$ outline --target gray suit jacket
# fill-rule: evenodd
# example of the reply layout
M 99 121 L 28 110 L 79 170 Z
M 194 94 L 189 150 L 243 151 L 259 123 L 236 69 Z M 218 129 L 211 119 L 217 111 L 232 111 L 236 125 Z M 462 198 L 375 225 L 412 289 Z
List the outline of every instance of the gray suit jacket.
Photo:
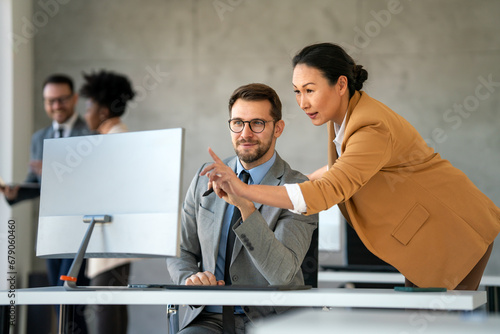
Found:
M 52 125 L 48 126 L 48 127 L 41 129 L 34 133 L 31 140 L 30 157 L 30 161 L 37 160 L 42 160 L 43 156 L 43 143 L 45 139 L 54 138 L 54 131 Z M 24 200 L 35 198 L 40 196 L 40 189 L 20 188 L 17 198 L 7 202 L 11 205 Z M 92 134 L 83 120 L 82 120 L 79 115 L 70 133 L 70 137 L 88 135 Z M 42 177 L 29 170 L 28 174 L 25 180 L 25 183 L 40 183 Z
M 312 233 L 317 227 L 318 215 L 302 216 L 283 209 L 266 206 L 255 203 L 257 210 L 242 223 L 234 228 L 236 236 L 230 268 L 233 285 L 303 285 L 304 281 L 301 270 L 301 265 L 311 242 Z M 206 197 L 201 197 L 207 188 L 208 179 L 204 176 L 200 177 L 199 172 L 207 165 L 203 165 L 194 177 L 183 203 L 181 241 L 181 254 L 179 258 L 168 258 L 166 263 L 174 284 L 185 284 L 185 280 L 194 273 L 206 271 L 215 272 L 216 262 L 223 218 L 227 204 L 224 200 L 219 198 L 213 193 Z M 260 184 L 269 185 L 282 185 L 286 183 L 298 183 L 308 180 L 304 175 L 291 169 L 289 165 L 277 155 L 276 160 Z M 252 321 L 265 316 L 284 312 L 288 307 L 258 306 L 243 306 L 243 310 Z M 202 311 L 203 307 L 190 306 L 187 310 L 181 328 L 185 327 Z M 226 164 L 236 171 L 237 156 L 225 160 Z

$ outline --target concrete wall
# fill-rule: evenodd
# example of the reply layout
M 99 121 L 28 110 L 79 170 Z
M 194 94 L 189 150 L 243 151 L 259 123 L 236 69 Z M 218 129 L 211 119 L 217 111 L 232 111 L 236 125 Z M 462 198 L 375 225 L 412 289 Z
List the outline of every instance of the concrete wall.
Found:
M 343 44 L 356 61 L 368 69 L 369 77 L 365 89 L 370 95 L 385 103 L 410 121 L 437 151 L 468 175 L 476 185 L 500 206 L 500 178 L 498 172 L 500 164 L 500 68 L 498 64 L 500 53 L 500 2 L 494 0 L 354 1 L 310 0 L 271 1 L 257 0 L 111 0 L 103 1 L 37 0 L 32 2 L 35 48 L 35 109 L 33 115 L 36 129 L 49 124 L 43 111 L 40 85 L 47 75 L 54 72 L 64 72 L 74 76 L 78 87 L 82 84 L 81 73 L 103 68 L 127 74 L 132 79 L 139 95 L 125 117 L 126 124 L 134 131 L 179 127 L 186 128 L 184 191 L 201 163 L 208 160 L 207 145 L 223 156 L 232 154 L 227 125 L 227 98 L 236 87 L 251 82 L 263 82 L 275 88 L 282 98 L 286 128 L 278 143 L 277 150 L 296 169 L 309 172 L 326 163 L 326 128 L 312 126 L 297 105 L 292 92 L 290 58 L 302 47 L 310 43 L 326 41 Z M 497 245 L 487 269 L 488 274 L 500 274 L 500 246 Z M 153 281 L 166 273 L 163 268 L 146 277 Z M 139 274 L 143 262 L 136 265 L 134 271 Z M 83 103 L 79 103 L 79 111 L 83 113 Z
M 20 24 L 21 18 L 31 16 L 32 4 L 28 1 L 0 0 L 0 38 L 2 46 L 0 52 L 0 176 L 8 183 L 24 179 L 29 159 L 29 149 L 30 137 L 33 131 L 33 64 L 34 54 L 32 37 L 23 37 Z M 24 288 L 28 286 L 27 278 L 33 267 L 34 239 L 36 228 L 33 222 L 33 203 L 27 202 L 11 207 L 2 199 L 0 203 L 0 274 L 2 278 L 0 285 L 0 289 L 8 288 L 10 292 L 10 301 L 16 303 L 15 288 Z M 21 334 L 26 330 L 26 322 L 27 306 L 18 306 L 14 312 L 11 308 L 10 317 L 11 328 L 17 328 Z M 17 44 L 22 39 L 22 48 Z M 17 40 L 14 36 L 21 37 Z

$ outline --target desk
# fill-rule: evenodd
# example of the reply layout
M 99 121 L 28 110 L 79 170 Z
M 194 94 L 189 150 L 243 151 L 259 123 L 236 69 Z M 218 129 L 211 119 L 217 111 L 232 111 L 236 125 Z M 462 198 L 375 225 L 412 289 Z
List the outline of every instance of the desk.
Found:
M 161 290 L 157 289 L 141 290 L 111 290 L 89 291 L 67 291 L 62 287 L 48 287 L 44 288 L 20 289 L 16 291 L 15 305 L 101 304 L 156 305 L 176 304 L 181 305 L 189 304 L 196 305 L 242 305 L 255 306 L 262 305 L 285 306 L 348 307 L 376 308 L 429 309 L 452 310 L 472 310 L 486 303 L 486 291 L 451 291 L 439 293 L 418 293 L 398 292 L 391 289 L 331 289 L 323 288 L 307 290 L 287 291 L 233 291 L 197 290 Z M 8 305 L 10 300 L 6 291 L 0 291 L 0 305 Z
M 405 284 L 405 279 L 403 275 L 399 273 L 381 272 L 365 272 L 343 271 L 318 271 L 318 279 L 319 283 L 326 282 L 338 282 L 369 283 Z M 500 276 L 483 276 L 480 285 L 483 286 L 500 287 Z
M 469 333 L 493 333 L 498 334 L 500 326 L 500 317 L 469 314 L 446 313 L 430 311 L 364 310 L 332 310 L 328 311 L 312 310 L 306 310 L 284 315 L 278 318 L 262 320 L 249 332 L 253 334 L 275 334 L 308 333 L 323 334 L 342 333 L 371 334 L 375 333 L 394 334 L 411 334 L 415 333 L 436 334 L 451 333 L 456 334 Z
M 395 284 L 405 284 L 405 279 L 403 275 L 399 273 L 379 272 L 365 272 L 343 271 L 318 271 L 318 284 L 331 282 L 344 283 L 350 282 L 355 283 L 372 283 Z
M 15 305 L 67 305 L 90 304 L 111 305 L 115 304 L 142 305 L 163 305 L 172 304 L 183 305 L 187 304 L 198 305 L 243 305 L 256 306 L 261 305 L 284 306 L 296 306 L 372 308 L 447 310 L 473 310 L 486 303 L 486 291 L 451 291 L 439 293 L 416 293 L 398 292 L 391 289 L 331 289 L 323 288 L 308 290 L 286 291 L 257 291 L 173 290 L 150 289 L 146 290 L 119 290 L 115 289 L 94 291 L 67 291 L 62 287 L 47 287 L 15 290 Z M 0 305 L 9 305 L 11 301 L 8 297 L 8 291 L 0 291 Z
M 345 283 L 349 282 L 356 283 L 369 283 L 404 284 L 405 280 L 404 276 L 399 273 L 377 272 L 364 272 L 342 271 L 318 271 L 318 282 L 320 287 L 326 283 Z M 488 311 L 495 313 L 500 313 L 500 276 L 483 276 L 480 285 L 486 288 L 488 299 Z

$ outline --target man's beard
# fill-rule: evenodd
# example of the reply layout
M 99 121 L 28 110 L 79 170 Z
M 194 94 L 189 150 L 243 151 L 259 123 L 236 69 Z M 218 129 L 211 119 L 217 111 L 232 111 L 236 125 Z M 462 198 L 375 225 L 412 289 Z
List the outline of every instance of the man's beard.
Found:
M 248 163 L 252 163 L 258 160 L 264 156 L 269 150 L 271 146 L 272 142 L 272 140 L 267 141 L 269 142 L 263 143 L 261 142 L 257 140 L 258 141 L 249 141 L 241 140 L 243 141 L 239 141 L 237 147 L 236 145 L 235 151 L 237 155 L 240 160 L 241 161 L 248 164 Z M 239 146 L 239 144 L 243 143 L 247 143 L 248 142 L 258 145 L 256 150 L 252 152 L 243 152 L 243 149 L 241 152 L 238 150 Z

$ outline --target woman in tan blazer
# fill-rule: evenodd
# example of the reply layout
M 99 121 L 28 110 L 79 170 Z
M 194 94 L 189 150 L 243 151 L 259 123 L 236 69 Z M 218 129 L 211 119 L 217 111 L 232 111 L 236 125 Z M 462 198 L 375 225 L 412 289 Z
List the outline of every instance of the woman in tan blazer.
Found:
M 344 216 L 356 231 L 367 248 L 378 257 L 397 268 L 406 278 L 406 286 L 431 287 L 444 287 L 450 289 L 476 290 L 490 255 L 494 239 L 500 231 L 500 209 L 477 188 L 466 176 L 429 147 L 413 126 L 386 106 L 360 90 L 369 74 L 337 45 L 324 43 L 306 47 L 293 58 L 293 83 L 298 104 L 310 118 L 314 125 L 327 124 L 329 133 L 328 165 L 311 174 L 309 181 L 296 185 L 286 185 L 280 187 L 245 185 L 208 149 L 215 162 L 201 173 L 210 175 L 211 185 L 219 196 L 233 193 L 259 203 L 288 209 L 308 215 L 324 210 L 338 204 Z

